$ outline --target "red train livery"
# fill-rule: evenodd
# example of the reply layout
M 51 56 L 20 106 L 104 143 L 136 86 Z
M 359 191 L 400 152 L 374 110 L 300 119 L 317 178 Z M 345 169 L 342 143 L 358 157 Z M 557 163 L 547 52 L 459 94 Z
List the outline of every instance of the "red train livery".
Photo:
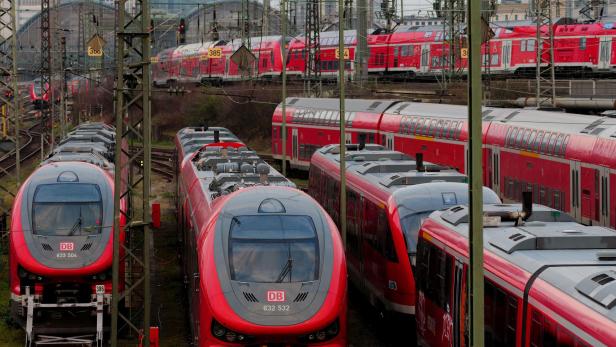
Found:
M 97 344 L 102 343 L 104 324 L 108 322 L 109 307 L 111 298 L 114 188 L 113 175 L 114 170 L 113 149 L 92 141 L 97 136 L 113 138 L 114 129 L 101 123 L 87 123 L 80 126 L 64 140 L 49 159 L 33 172 L 21 186 L 14 200 L 9 243 L 9 281 L 11 318 L 26 330 L 26 345 L 36 343 L 36 335 L 81 335 L 83 340 L 90 333 Z M 120 239 L 124 240 L 124 218 L 120 218 Z M 121 294 L 124 283 L 122 279 L 120 289 Z M 125 205 L 127 200 L 121 199 L 121 204 Z
M 616 234 L 614 230 L 598 226 L 586 226 L 576 223 L 568 216 L 550 208 L 532 204 L 529 198 L 525 208 L 519 205 L 484 205 L 485 221 L 484 230 L 485 312 L 485 346 L 613 346 L 616 339 L 616 260 L 614 250 L 616 246 Z M 467 301 L 469 262 L 468 235 L 468 207 L 456 206 L 446 210 L 434 212 L 422 225 L 419 237 L 416 272 L 418 280 L 417 331 L 420 344 L 426 346 L 469 346 L 469 305 Z
M 535 202 L 569 213 L 577 220 L 585 224 L 616 226 L 616 160 L 612 154 L 616 149 L 616 122 L 613 118 L 521 109 L 485 108 L 483 112 L 483 165 L 484 185 L 493 189 L 506 201 L 520 201 L 523 191 L 532 191 Z M 368 134 L 368 142 L 375 142 L 407 154 L 422 153 L 426 160 L 465 172 L 467 164 L 467 112 L 465 106 L 407 102 L 386 100 L 348 100 L 346 105 L 351 111 L 347 113 L 347 118 L 362 117 L 361 128 L 349 122 L 348 138 L 355 138 L 361 133 Z M 287 102 L 287 155 L 292 166 L 306 168 L 312 152 L 319 147 L 339 141 L 338 120 L 329 121 L 328 114 L 337 114 L 337 100 L 289 98 Z M 281 111 L 279 106 L 272 117 L 272 154 L 281 159 Z
M 432 212 L 449 206 L 468 202 L 468 185 L 464 182 L 466 177 L 454 170 L 447 169 L 421 160 L 416 161 L 401 153 L 376 145 L 363 145 L 363 137 L 361 144 L 347 144 L 347 246 L 346 250 L 350 279 L 382 314 L 394 314 L 409 317 L 416 312 L 416 291 L 415 266 L 417 235 L 422 221 Z M 334 220 L 339 224 L 340 186 L 339 145 L 328 145 L 314 153 L 311 161 L 309 181 L 309 192 L 325 209 Z M 493 203 L 501 202 L 495 193 L 485 187 L 484 199 Z
M 443 41 L 443 28 L 434 26 L 420 27 L 401 26 L 395 32 L 387 34 L 374 33 L 368 35 L 368 72 L 387 79 L 412 78 L 418 76 L 433 76 L 441 74 L 449 55 L 449 45 Z M 205 82 L 221 83 L 241 79 L 236 65 L 230 58 L 240 45 L 239 41 L 228 42 L 222 41 L 212 41 L 201 44 L 191 44 L 165 50 L 153 58 L 153 80 L 155 85 L 166 85 L 182 82 L 198 83 Z M 558 21 L 551 27 L 554 34 L 554 66 L 557 73 L 569 74 L 592 73 L 601 74 L 614 72 L 616 65 L 616 30 L 613 23 L 601 22 L 586 24 L 567 24 L 563 21 Z M 534 75 L 537 57 L 537 26 L 516 23 L 504 25 L 493 24 L 494 37 L 482 49 L 484 67 L 489 68 L 490 74 L 507 75 Z M 274 79 L 281 77 L 283 64 L 281 36 L 251 37 L 251 49 L 256 59 L 248 75 L 252 78 Z M 320 32 L 320 50 L 315 67 L 323 79 L 337 79 L 338 62 L 336 55 L 338 47 L 338 32 Z M 306 78 L 306 45 L 302 36 L 283 40 L 288 49 L 286 68 L 289 78 Z M 356 62 L 357 32 L 348 29 L 344 34 L 345 53 L 348 57 L 345 63 L 345 68 L 348 78 L 352 78 Z M 467 58 L 456 60 L 456 68 L 463 70 L 467 68 Z M 545 26 L 540 29 L 545 34 L 549 28 Z M 545 61 L 550 61 L 549 56 L 544 56 Z
M 267 346 L 271 345 L 346 346 L 346 261 L 338 230 L 325 211 L 308 195 L 296 189 L 293 184 L 239 142 L 211 142 L 192 152 L 182 149 L 186 157 L 181 164 L 179 179 L 180 224 L 184 234 L 183 264 L 187 282 L 191 323 L 195 346 Z M 181 130 L 176 141 L 179 147 L 184 147 L 187 130 Z M 200 131 L 201 138 L 214 140 L 219 134 L 217 129 L 212 135 Z

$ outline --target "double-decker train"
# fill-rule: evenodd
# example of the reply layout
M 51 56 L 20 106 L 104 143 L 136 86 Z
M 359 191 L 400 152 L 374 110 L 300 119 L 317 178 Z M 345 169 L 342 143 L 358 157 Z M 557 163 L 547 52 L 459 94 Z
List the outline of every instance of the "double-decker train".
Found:
M 535 202 L 569 213 L 580 223 L 616 227 L 616 160 L 613 154 L 616 149 L 616 122 L 614 118 L 522 109 L 483 108 L 483 171 L 484 185 L 493 189 L 504 201 L 520 201 L 523 191 L 531 191 Z M 366 134 L 367 142 L 379 144 L 410 155 L 421 152 L 425 160 L 466 172 L 468 153 L 467 111 L 465 106 L 409 102 L 392 100 L 346 100 L 346 141 L 356 142 L 359 134 Z M 287 142 L 287 159 L 292 167 L 308 169 L 310 156 L 320 147 L 340 141 L 338 99 L 289 98 L 286 102 Z M 272 155 L 278 159 L 282 159 L 282 113 L 280 105 L 274 112 L 272 120 Z
M 543 206 L 532 204 L 532 198 L 529 192 L 523 205 L 484 204 L 484 288 L 485 346 L 613 346 L 616 339 L 616 235 L 614 230 L 599 226 L 583 226 L 559 211 Z M 418 287 L 418 299 L 416 316 L 418 340 L 423 346 L 469 346 L 469 312 L 468 291 L 469 285 L 468 206 L 454 206 L 445 210 L 433 212 L 423 224 L 419 233 L 416 271 Z
M 191 327 L 195 346 L 259 346 L 263 345 L 346 346 L 346 264 L 343 246 L 336 225 L 318 203 L 267 164 L 241 142 L 221 142 L 221 129 L 190 128 L 179 131 L 175 142 L 184 159 L 179 164 L 179 222 L 183 235 L 183 265 L 189 301 Z M 203 144 L 195 146 L 196 139 Z
M 433 211 L 468 202 L 468 187 L 465 176 L 456 171 L 423 161 L 420 153 L 414 160 L 402 153 L 377 145 L 366 145 L 362 137 L 360 144 L 347 144 L 346 160 L 347 198 L 346 203 L 347 243 L 346 252 L 350 279 L 382 316 L 410 317 L 416 313 L 416 287 L 415 266 L 417 237 L 421 223 Z M 309 179 L 309 194 L 315 198 L 336 222 L 340 223 L 340 180 L 339 145 L 329 145 L 318 150 L 312 157 Z M 483 197 L 486 202 L 500 203 L 500 199 L 489 188 L 484 188 Z
M 68 342 L 71 336 L 82 342 L 91 337 L 98 345 L 102 344 L 103 333 L 107 324 L 111 298 L 114 188 L 114 140 L 111 145 L 92 141 L 97 137 L 113 137 L 114 129 L 102 123 L 85 123 L 76 128 L 41 166 L 36 169 L 21 186 L 14 200 L 9 241 L 9 282 L 11 318 L 26 330 L 27 345 L 52 341 Z M 120 221 L 120 243 L 124 240 L 124 217 Z M 127 202 L 123 197 L 120 201 L 125 208 Z M 120 294 L 124 286 L 121 274 Z
M 288 77 L 305 78 L 307 65 L 306 44 L 303 36 L 282 38 L 282 36 L 262 37 L 252 37 L 248 48 L 254 56 L 254 63 L 241 72 L 231 57 L 241 45 L 239 41 L 213 41 L 184 45 L 162 51 L 152 58 L 153 83 L 160 86 L 181 83 L 199 83 L 206 82 L 221 83 L 237 80 L 244 76 L 267 79 L 281 78 L 282 69 L 286 68 Z M 381 34 L 377 32 L 368 35 L 368 52 L 367 67 L 369 73 L 392 79 L 439 75 L 450 63 L 449 43 L 444 42 L 443 28 L 435 26 L 418 27 L 402 26 L 392 33 Z M 616 29 L 612 22 L 599 22 L 587 24 L 569 24 L 565 20 L 557 22 L 550 27 L 544 26 L 540 29 L 544 37 L 551 28 L 554 36 L 554 66 L 557 73 L 578 74 L 595 74 L 614 73 L 616 66 Z M 536 25 L 523 23 L 492 24 L 493 37 L 482 46 L 483 66 L 492 74 L 505 76 L 526 75 L 534 76 L 538 54 Z M 320 32 L 319 51 L 314 68 L 325 78 L 336 79 L 338 69 L 338 32 Z M 345 70 L 350 79 L 355 71 L 357 42 L 357 32 L 352 29 L 344 32 L 345 57 Z M 469 61 L 463 51 L 454 53 L 456 69 L 465 70 Z M 543 61 L 550 61 L 547 47 L 542 47 Z M 287 62 L 283 68 L 282 47 L 287 47 Z

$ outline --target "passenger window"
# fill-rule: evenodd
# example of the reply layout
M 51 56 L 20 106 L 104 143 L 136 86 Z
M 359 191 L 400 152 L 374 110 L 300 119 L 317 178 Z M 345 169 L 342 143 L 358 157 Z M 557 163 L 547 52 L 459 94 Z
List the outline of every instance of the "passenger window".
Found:
M 564 136 L 563 134 L 559 134 L 557 139 L 554 151 L 554 154 L 558 156 L 562 154 L 562 152 L 561 151 L 564 138 Z
M 435 137 L 436 129 L 437 120 L 433 119 L 430 122 L 430 127 L 428 132 L 428 136 L 432 136 Z
M 563 141 L 560 152 L 563 157 L 565 155 L 566 147 L 568 143 L 570 136 L 568 135 L 566 135 Z
M 533 145 L 533 150 L 537 152 L 539 152 L 540 148 L 540 145 L 544 136 L 544 132 L 543 131 L 539 131 L 538 135 L 534 144 Z
M 377 229 L 377 237 L 383 240 L 382 244 L 384 245 L 382 252 L 387 259 L 392 262 L 398 262 L 397 256 L 390 229 L 386 213 L 384 209 L 379 209 Z
M 580 41 L 579 44 L 580 50 L 584 50 L 586 49 L 586 45 L 587 41 L 586 42 L 586 37 L 582 37 L 581 39 L 580 37 Z
M 558 134 L 554 133 L 551 134 L 548 150 L 549 155 L 550 154 L 554 154 L 554 150 L 556 142 L 556 140 L 558 136 Z
M 519 128 L 514 128 L 513 132 L 512 130 L 511 139 L 509 145 L 510 147 L 514 147 L 516 146 L 516 142 L 517 136 L 520 130 Z
M 546 153 L 545 152 L 547 151 L 550 135 L 552 135 L 553 134 L 549 133 L 546 132 L 543 138 L 541 143 L 541 147 L 540 152 Z
M 516 338 L 517 310 L 517 299 L 507 293 L 496 285 L 491 281 L 486 279 L 484 287 L 485 293 L 484 313 L 485 315 L 485 346 L 515 346 Z
M 460 136 L 463 124 L 462 122 L 459 122 L 457 126 L 457 128 L 455 138 L 458 139 L 460 138 Z
M 532 150 L 534 142 L 537 136 L 537 131 L 533 130 L 528 140 L 526 145 L 526 149 L 530 151 L 531 150 Z

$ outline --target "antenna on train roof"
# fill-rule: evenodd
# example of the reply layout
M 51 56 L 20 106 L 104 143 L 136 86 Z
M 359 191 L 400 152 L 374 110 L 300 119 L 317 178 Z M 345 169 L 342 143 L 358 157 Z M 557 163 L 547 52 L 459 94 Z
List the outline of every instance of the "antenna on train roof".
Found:
M 416 165 L 416 170 L 419 172 L 425 171 L 425 168 L 423 160 L 423 154 L 421 153 L 416 153 L 415 157 Z
M 364 149 L 366 145 L 366 135 L 365 133 L 361 133 L 360 135 L 359 133 L 359 145 L 358 150 L 360 151 Z

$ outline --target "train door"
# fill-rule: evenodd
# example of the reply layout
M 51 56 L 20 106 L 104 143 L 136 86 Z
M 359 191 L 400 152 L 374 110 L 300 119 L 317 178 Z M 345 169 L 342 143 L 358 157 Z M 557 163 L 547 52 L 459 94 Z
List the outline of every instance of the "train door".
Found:
M 470 160 L 469 153 L 468 142 L 465 142 L 464 147 L 465 156 L 464 159 L 464 173 L 468 173 L 469 171 L 469 163 L 470 165 L 469 158 Z
M 386 141 L 385 145 L 387 149 L 393 150 L 394 148 L 394 134 L 389 133 L 387 134 L 386 135 Z
M 491 178 L 492 184 L 492 188 L 500 197 L 501 195 L 500 184 L 500 149 L 496 148 L 493 148 L 492 153 L 492 173 L 491 171 L 492 176 Z
M 298 154 L 299 147 L 298 142 L 298 130 L 297 128 L 293 128 L 292 131 L 292 160 L 298 160 L 299 157 Z
M 398 67 L 399 61 L 400 46 L 396 46 L 394 47 L 393 60 L 393 67 Z
M 511 40 L 504 40 L 502 44 L 502 57 L 503 69 L 507 71 L 511 68 L 511 49 L 512 45 Z
M 598 67 L 600 69 L 609 69 L 610 65 L 612 49 L 612 37 L 605 36 L 600 38 L 600 53 Z
M 580 195 L 581 191 L 580 178 L 580 163 L 576 161 L 572 161 L 570 165 L 570 178 L 571 186 L 570 199 L 570 215 L 576 219 L 576 220 L 581 221 L 582 216 Z
M 460 260 L 456 259 L 455 264 L 454 276 L 453 299 L 454 304 L 453 307 L 453 346 L 466 346 L 468 336 L 466 326 L 466 317 L 468 310 L 466 306 L 467 302 L 466 278 L 464 265 Z
M 429 66 L 430 45 L 428 44 L 423 44 L 421 50 L 421 57 L 420 72 L 424 72 L 422 73 L 428 72 Z
M 610 226 L 610 206 L 609 191 L 610 193 L 609 184 L 609 174 L 610 176 L 609 168 L 599 168 L 600 184 L 600 188 L 599 192 L 600 200 L 600 225 L 605 226 Z

